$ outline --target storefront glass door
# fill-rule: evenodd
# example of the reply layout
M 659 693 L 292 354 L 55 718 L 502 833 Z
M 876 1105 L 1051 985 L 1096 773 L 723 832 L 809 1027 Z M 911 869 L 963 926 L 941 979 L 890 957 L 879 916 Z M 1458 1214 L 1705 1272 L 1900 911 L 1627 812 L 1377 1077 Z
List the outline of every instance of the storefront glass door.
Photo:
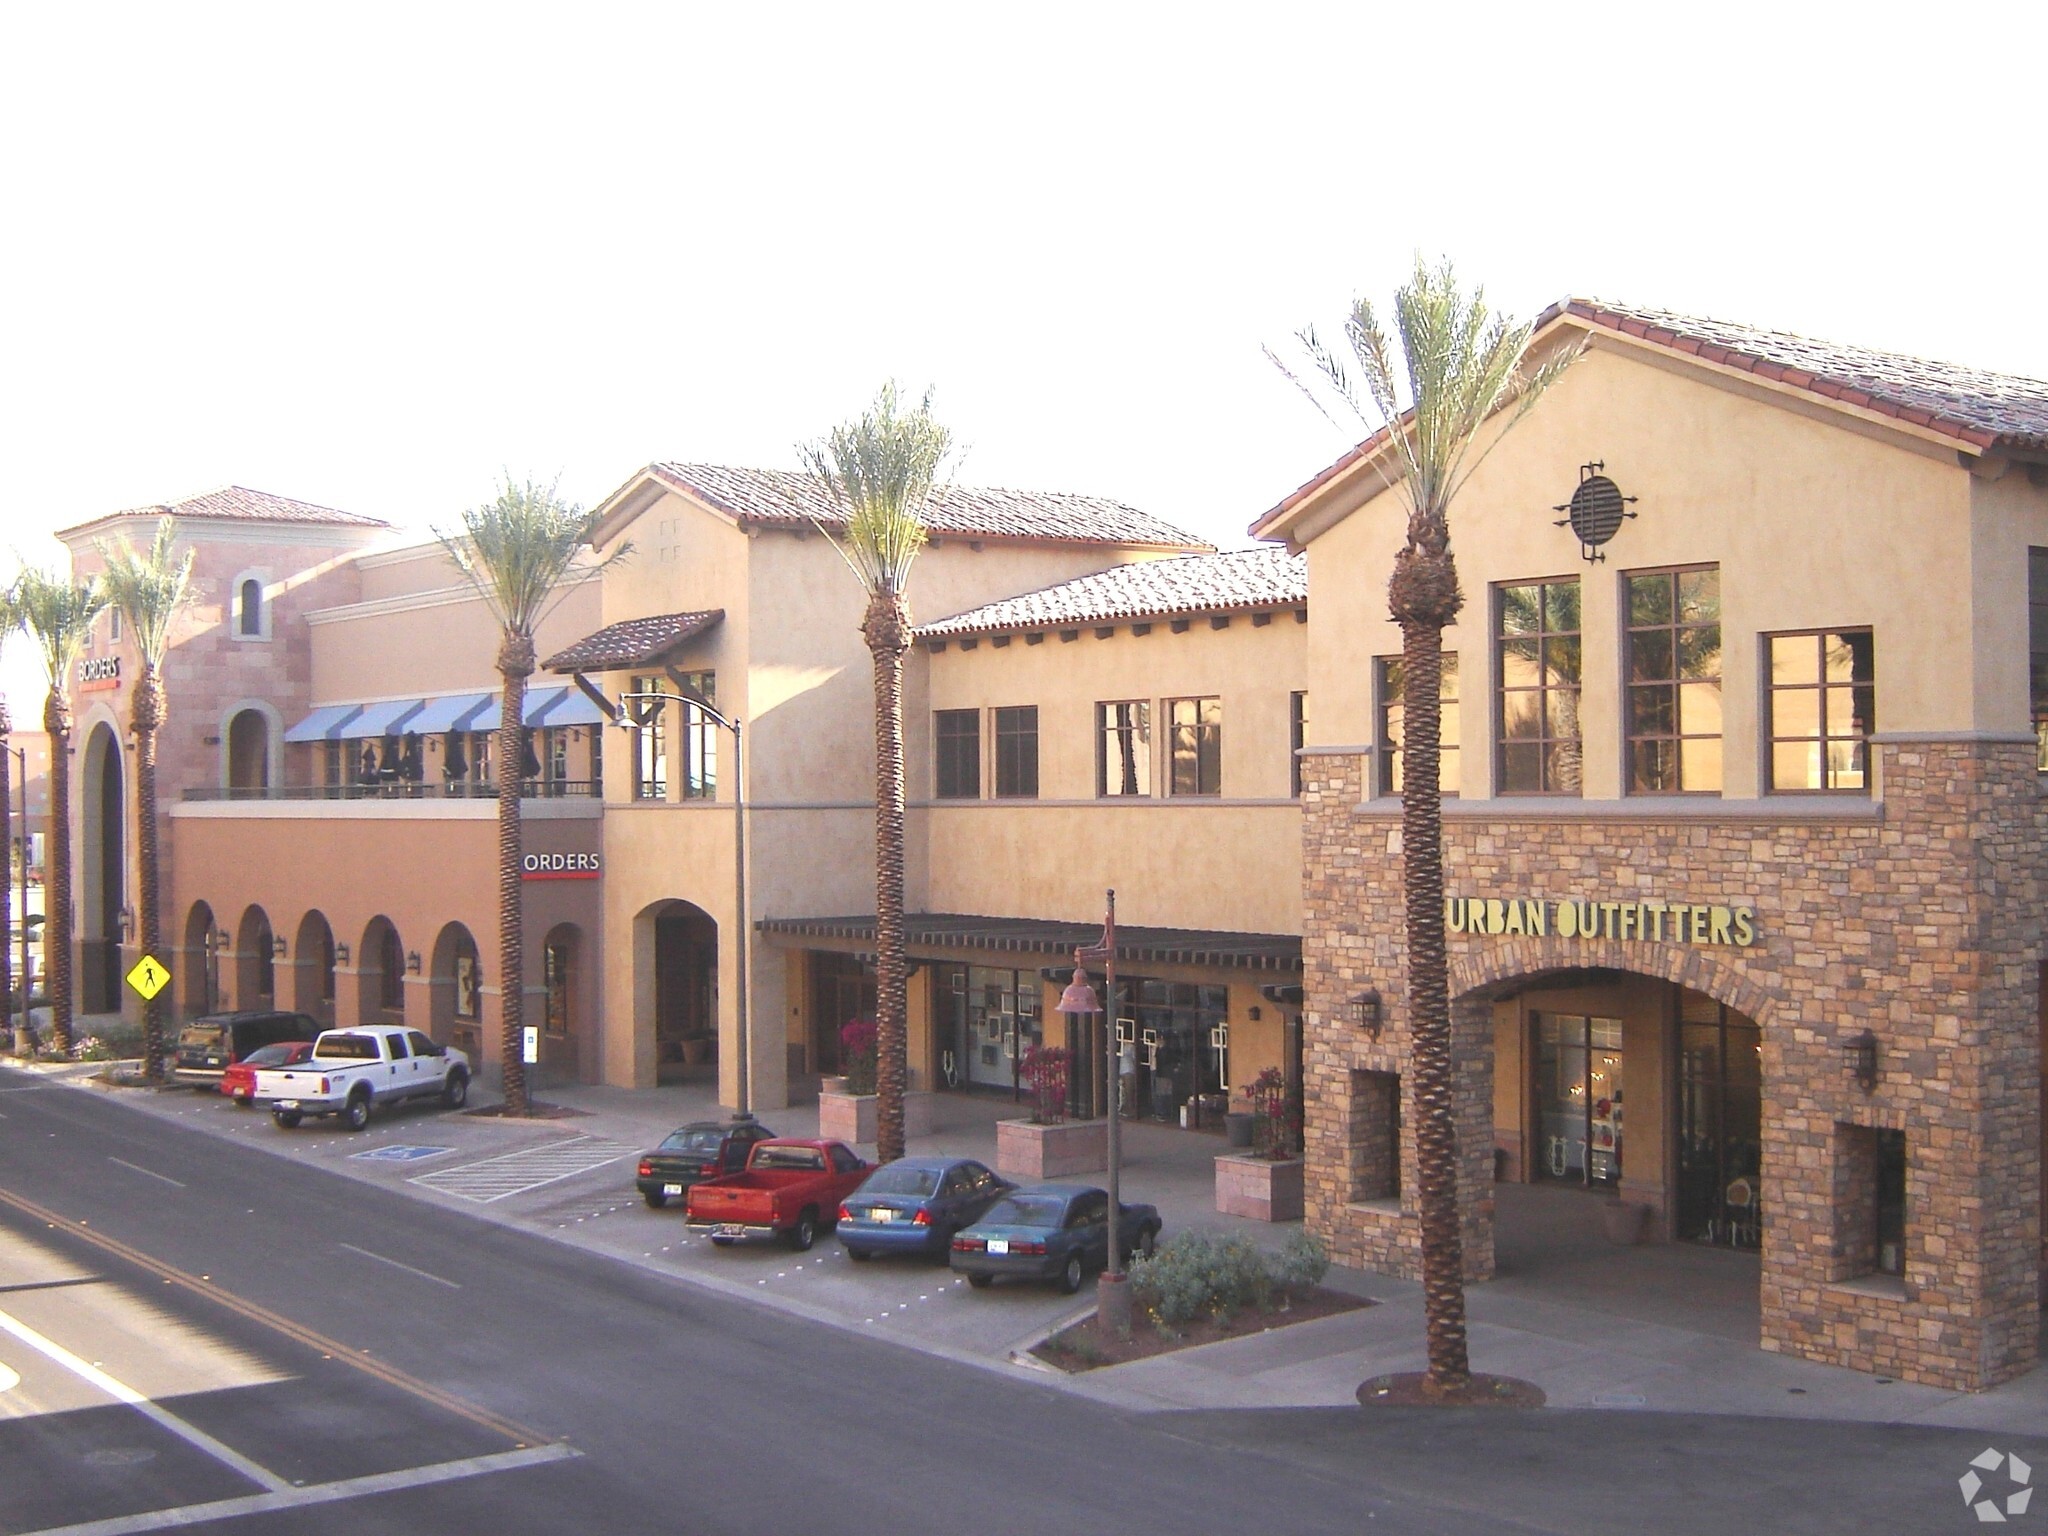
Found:
M 1546 1180 L 1609 1188 L 1619 1182 L 1622 1168 L 1623 1120 L 1622 1023 L 1619 1019 L 1557 1014 L 1536 1015 L 1537 1058 L 1538 1176 Z
M 1683 1000 L 1680 1027 L 1677 1234 L 1680 1238 L 1754 1248 L 1760 1241 L 1763 1188 L 1760 1176 L 1761 1116 L 1760 1032 L 1756 1024 L 1710 1000 L 1688 993 Z
M 1026 1050 L 1042 1041 L 1041 990 L 1037 973 L 972 966 L 967 968 L 957 1027 L 956 1069 L 966 1087 L 1019 1089 L 1021 1062 Z

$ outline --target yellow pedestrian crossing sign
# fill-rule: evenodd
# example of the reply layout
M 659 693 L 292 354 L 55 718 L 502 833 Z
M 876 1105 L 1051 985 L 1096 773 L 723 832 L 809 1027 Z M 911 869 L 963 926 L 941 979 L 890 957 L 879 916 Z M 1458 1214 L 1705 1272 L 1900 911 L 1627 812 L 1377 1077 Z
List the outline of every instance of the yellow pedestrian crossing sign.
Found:
M 126 976 L 127 983 L 145 1000 L 153 1000 L 171 979 L 169 971 L 154 957 L 145 955 Z

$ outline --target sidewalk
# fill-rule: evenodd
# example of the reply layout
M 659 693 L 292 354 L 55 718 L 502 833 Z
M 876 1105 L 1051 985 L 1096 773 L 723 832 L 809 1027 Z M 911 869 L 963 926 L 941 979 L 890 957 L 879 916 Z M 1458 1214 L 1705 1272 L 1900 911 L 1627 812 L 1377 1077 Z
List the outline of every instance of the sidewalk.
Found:
M 1748 1415 L 1971 1428 L 2048 1436 L 2048 1368 L 1979 1395 L 1958 1394 L 1788 1358 L 1757 1348 L 1755 1256 L 1680 1244 L 1613 1247 L 1599 1235 L 1597 1202 L 1578 1192 L 1505 1184 L 1498 1189 L 1498 1278 L 1467 1291 L 1473 1368 L 1534 1381 L 1555 1408 Z M 1378 1306 L 1117 1367 L 1067 1377 L 1015 1358 L 1036 1336 L 1090 1309 L 1025 1287 L 976 1294 L 972 1305 L 946 1307 L 947 1275 L 853 1265 L 829 1242 L 802 1260 L 766 1250 L 691 1253 L 674 1214 L 644 1211 L 616 1165 L 527 1200 L 470 1211 L 689 1281 L 984 1367 L 1030 1370 L 1047 1384 L 1138 1410 L 1351 1406 L 1361 1380 L 1425 1364 L 1420 1286 L 1378 1273 L 1332 1268 L 1326 1285 L 1376 1300 Z M 486 1156 L 580 1138 L 644 1149 L 689 1120 L 725 1118 L 709 1084 L 639 1090 L 577 1085 L 539 1088 L 535 1097 L 573 1112 L 567 1119 L 512 1121 L 402 1111 L 372 1129 L 405 1139 L 457 1142 L 463 1154 Z M 1167 1235 L 1193 1228 L 1238 1232 L 1276 1248 L 1291 1228 L 1224 1216 L 1213 1210 L 1213 1161 L 1222 1138 L 1142 1122 L 1125 1124 L 1123 1198 L 1158 1205 Z M 348 1159 L 370 1139 L 275 1134 L 266 1117 L 236 1112 L 210 1095 L 122 1093 L 137 1108 L 427 1199 L 438 1198 L 380 1164 Z M 933 1133 L 911 1139 L 910 1151 L 973 1156 L 993 1165 L 997 1122 L 1022 1112 L 1010 1099 L 938 1095 Z M 816 1100 L 760 1114 L 781 1135 L 816 1135 Z M 94 1065 L 31 1069 L 84 1087 Z

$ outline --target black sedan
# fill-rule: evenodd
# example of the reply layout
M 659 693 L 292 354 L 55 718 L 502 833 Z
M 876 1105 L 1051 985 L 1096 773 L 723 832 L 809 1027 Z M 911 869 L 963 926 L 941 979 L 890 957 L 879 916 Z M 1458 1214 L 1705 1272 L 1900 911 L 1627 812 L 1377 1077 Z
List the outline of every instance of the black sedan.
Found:
M 934 1156 L 903 1158 L 875 1170 L 839 1208 L 836 1235 L 853 1260 L 866 1260 L 878 1253 L 915 1253 L 944 1258 L 955 1233 L 980 1218 L 996 1200 L 1016 1187 L 973 1159 Z
M 656 1149 L 642 1155 L 637 1166 L 636 1185 L 648 1207 L 661 1210 L 671 1198 L 681 1199 L 690 1185 L 742 1169 L 755 1142 L 773 1138 L 774 1132 L 750 1118 L 728 1122 L 701 1121 L 687 1125 L 668 1135 Z
M 976 1288 L 985 1288 L 1000 1276 L 1056 1281 L 1063 1293 L 1078 1292 L 1087 1268 L 1105 1269 L 1108 1257 L 1108 1195 L 1092 1186 L 1047 1184 L 1014 1191 L 996 1202 L 982 1219 L 958 1234 L 951 1244 L 950 1265 Z M 1153 1251 L 1162 1225 L 1158 1210 L 1150 1204 L 1121 1204 L 1118 1242 L 1124 1258 Z

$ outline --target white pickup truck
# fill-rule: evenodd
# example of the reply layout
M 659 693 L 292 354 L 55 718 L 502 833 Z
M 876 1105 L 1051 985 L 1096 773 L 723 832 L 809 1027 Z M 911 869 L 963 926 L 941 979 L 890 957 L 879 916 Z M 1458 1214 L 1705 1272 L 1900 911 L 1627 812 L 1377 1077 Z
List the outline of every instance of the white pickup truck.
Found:
M 418 1031 L 384 1024 L 324 1031 L 316 1038 L 312 1057 L 298 1066 L 257 1070 L 254 1099 L 268 1106 L 278 1127 L 295 1128 L 305 1116 L 340 1115 L 349 1131 L 360 1131 L 368 1124 L 373 1108 L 416 1097 L 438 1097 L 451 1109 L 466 1102 L 471 1067 L 463 1052 L 439 1045 Z

